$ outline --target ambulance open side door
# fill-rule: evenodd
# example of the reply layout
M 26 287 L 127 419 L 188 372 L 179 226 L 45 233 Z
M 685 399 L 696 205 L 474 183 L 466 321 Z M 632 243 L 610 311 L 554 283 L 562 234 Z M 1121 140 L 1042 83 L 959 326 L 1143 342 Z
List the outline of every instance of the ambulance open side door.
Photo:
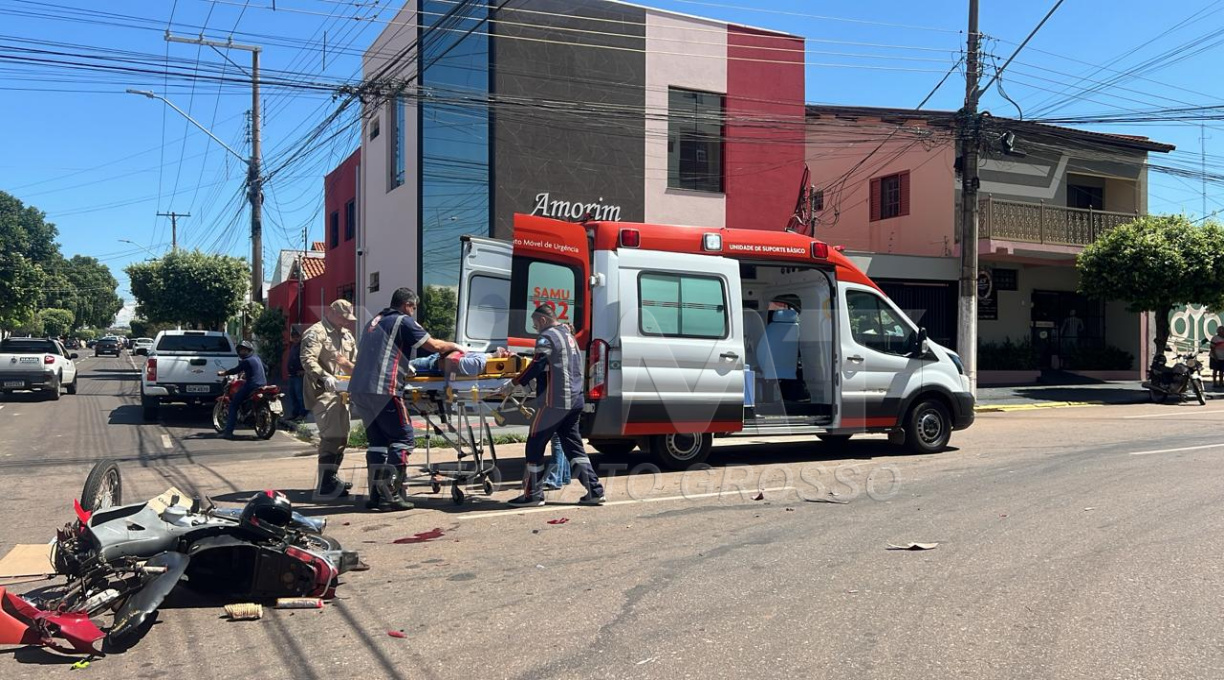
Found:
M 457 300 L 455 341 L 460 345 L 481 351 L 490 351 L 497 347 L 506 347 L 508 339 L 512 244 L 507 241 L 463 235 L 461 242 L 462 249 Z

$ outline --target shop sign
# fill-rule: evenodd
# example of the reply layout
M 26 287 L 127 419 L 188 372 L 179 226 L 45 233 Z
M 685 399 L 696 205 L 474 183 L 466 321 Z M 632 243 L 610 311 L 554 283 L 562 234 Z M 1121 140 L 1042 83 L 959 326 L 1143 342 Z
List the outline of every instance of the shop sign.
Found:
M 990 271 L 986 269 L 980 269 L 978 274 L 977 291 L 978 295 L 977 314 L 978 320 L 998 320 L 998 313 L 997 294 Z
M 620 221 L 621 207 L 617 205 L 607 205 L 603 203 L 603 197 L 599 197 L 597 201 L 592 203 L 574 202 L 562 200 L 553 200 L 549 192 L 540 192 L 535 197 L 533 207 L 530 214 L 558 219 L 580 220 L 589 215 L 591 219 L 599 221 Z

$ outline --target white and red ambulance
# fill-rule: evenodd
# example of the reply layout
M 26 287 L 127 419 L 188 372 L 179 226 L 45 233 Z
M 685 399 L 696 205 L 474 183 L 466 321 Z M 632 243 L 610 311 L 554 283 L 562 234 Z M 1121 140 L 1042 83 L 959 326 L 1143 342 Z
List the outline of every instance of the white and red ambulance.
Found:
M 614 222 L 573 223 L 542 217 L 515 215 L 513 242 L 465 236 L 458 297 L 456 341 L 480 349 L 505 344 L 528 353 L 535 342 L 529 313 L 541 304 L 552 305 L 561 321 L 571 324 L 587 358 L 587 407 L 582 430 L 600 452 L 628 452 L 638 445 L 652 452 L 667 466 L 680 469 L 706 460 L 715 434 L 814 434 L 827 441 L 843 442 L 856 433 L 888 433 L 917 452 L 935 452 L 947 447 L 951 433 L 974 422 L 974 400 L 957 354 L 931 341 L 845 256 L 816 239 L 786 232 Z

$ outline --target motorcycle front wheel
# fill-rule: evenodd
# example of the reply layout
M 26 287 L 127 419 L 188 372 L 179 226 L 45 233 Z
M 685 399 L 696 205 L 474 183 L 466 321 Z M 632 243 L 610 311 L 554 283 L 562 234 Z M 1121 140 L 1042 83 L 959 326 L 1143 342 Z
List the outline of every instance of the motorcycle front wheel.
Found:
M 228 414 L 228 404 L 219 398 L 215 403 L 212 414 L 212 424 L 215 431 L 220 435 L 224 430 Z
M 270 408 L 266 404 L 262 404 L 256 408 L 254 427 L 256 434 L 259 439 L 266 440 L 272 437 L 276 430 L 276 419 Z
M 1206 399 L 1202 387 L 1201 380 L 1191 380 L 1191 385 L 1199 405 L 1206 405 Z

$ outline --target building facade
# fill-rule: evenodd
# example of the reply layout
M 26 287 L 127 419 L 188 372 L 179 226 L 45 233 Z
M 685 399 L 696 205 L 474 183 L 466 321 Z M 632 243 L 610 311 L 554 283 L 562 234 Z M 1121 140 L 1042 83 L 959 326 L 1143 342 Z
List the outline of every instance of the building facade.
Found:
M 495 9 L 430 0 L 414 0 L 404 7 L 364 55 L 364 80 L 377 86 L 364 110 L 356 277 L 358 306 L 376 311 L 400 285 L 427 291 L 456 286 L 462 234 L 508 238 L 515 212 L 555 217 L 783 229 L 791 215 L 804 161 L 804 43 L 803 38 L 605 0 L 513 0 Z
M 1143 316 L 1127 312 L 1124 303 L 1088 300 L 1077 293 L 1076 256 L 1102 232 L 1147 213 L 1147 154 L 1169 152 L 1174 147 L 1137 137 L 1104 134 L 999 118 L 987 118 L 984 151 L 980 160 L 979 283 L 979 369 L 1009 371 L 1002 380 L 1031 379 L 1048 370 L 1105 371 L 1137 375 L 1150 353 Z M 937 342 L 955 347 L 958 315 L 960 181 L 955 113 L 838 106 L 808 106 L 808 158 L 813 183 L 823 195 L 815 236 L 842 247 Z

